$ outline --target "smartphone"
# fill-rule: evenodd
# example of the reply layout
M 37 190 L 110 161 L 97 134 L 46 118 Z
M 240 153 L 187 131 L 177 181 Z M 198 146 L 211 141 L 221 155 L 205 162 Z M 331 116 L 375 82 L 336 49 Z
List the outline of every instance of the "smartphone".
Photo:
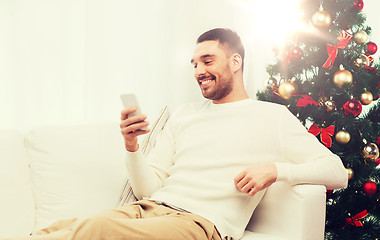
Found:
M 135 107 L 136 107 L 136 111 L 130 114 L 128 114 L 128 117 L 131 117 L 142 114 L 141 113 L 141 110 L 136 97 L 135 94 L 131 93 L 126 93 L 128 94 L 124 94 L 120 95 L 121 100 L 123 104 L 124 108 Z M 140 129 L 143 130 L 148 130 L 147 126 Z

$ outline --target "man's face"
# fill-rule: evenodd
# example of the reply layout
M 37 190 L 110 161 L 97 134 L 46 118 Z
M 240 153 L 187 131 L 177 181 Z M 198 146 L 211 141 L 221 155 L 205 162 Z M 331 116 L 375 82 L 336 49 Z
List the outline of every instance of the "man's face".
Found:
M 230 68 L 230 59 L 227 55 L 224 48 L 220 45 L 218 41 L 205 41 L 198 44 L 195 49 L 191 62 L 193 64 L 195 71 L 194 75 L 201 89 L 203 96 L 208 99 L 213 100 L 215 103 L 222 99 L 231 93 L 233 89 L 233 74 Z

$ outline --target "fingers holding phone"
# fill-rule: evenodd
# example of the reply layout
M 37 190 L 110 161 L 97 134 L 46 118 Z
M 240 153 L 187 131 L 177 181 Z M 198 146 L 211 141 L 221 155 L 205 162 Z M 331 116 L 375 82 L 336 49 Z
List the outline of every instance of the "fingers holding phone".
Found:
M 137 137 L 147 133 L 151 130 L 148 129 L 149 122 L 147 120 L 146 122 L 147 116 L 142 114 L 141 113 L 137 100 L 134 94 L 125 94 L 121 96 L 123 104 L 125 108 L 121 113 L 121 122 L 120 124 L 121 132 L 124 138 L 125 144 L 126 149 L 132 152 L 137 151 L 139 147 L 138 145 L 138 141 Z

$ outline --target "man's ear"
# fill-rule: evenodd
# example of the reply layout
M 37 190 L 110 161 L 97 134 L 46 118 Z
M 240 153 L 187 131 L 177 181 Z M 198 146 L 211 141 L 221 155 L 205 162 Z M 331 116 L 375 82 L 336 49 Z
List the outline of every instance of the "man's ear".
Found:
M 242 61 L 243 61 L 240 55 L 241 54 L 235 53 L 231 56 L 230 60 L 231 58 L 231 69 L 234 73 L 238 71 L 240 68 L 241 70 L 242 65 Z

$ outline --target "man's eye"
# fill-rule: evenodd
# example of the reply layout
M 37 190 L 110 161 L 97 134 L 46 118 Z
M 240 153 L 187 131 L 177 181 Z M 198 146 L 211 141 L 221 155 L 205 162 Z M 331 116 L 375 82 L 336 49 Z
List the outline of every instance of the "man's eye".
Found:
M 206 66 L 207 65 L 209 65 L 213 62 L 211 61 L 205 61 Z

